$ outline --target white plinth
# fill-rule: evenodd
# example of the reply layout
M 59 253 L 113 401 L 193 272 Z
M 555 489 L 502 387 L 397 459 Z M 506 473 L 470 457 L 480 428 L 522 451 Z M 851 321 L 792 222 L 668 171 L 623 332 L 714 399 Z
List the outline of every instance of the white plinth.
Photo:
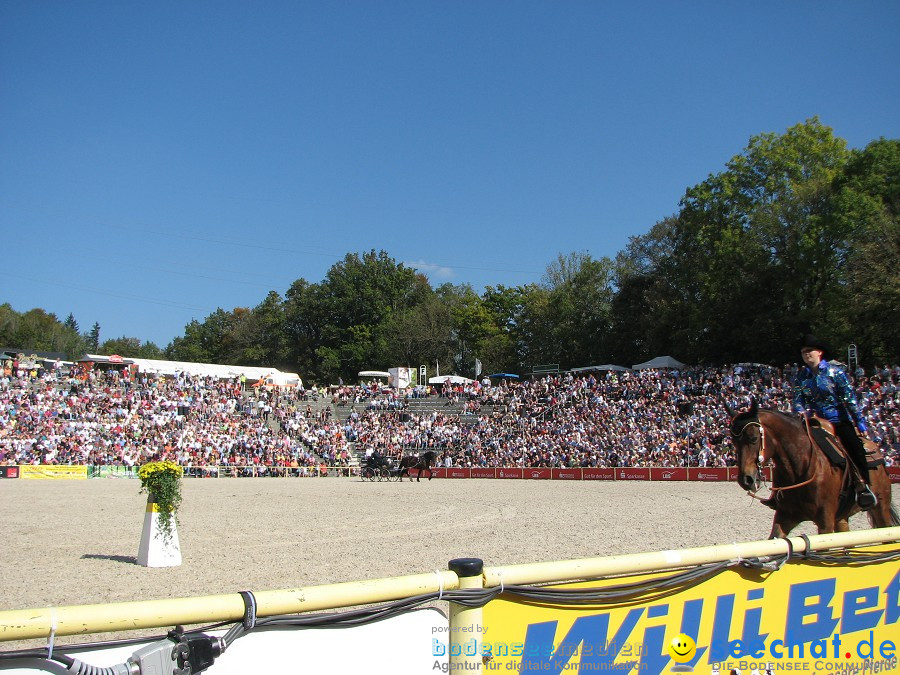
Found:
M 182 563 L 182 559 L 176 525 L 173 517 L 171 524 L 171 534 L 166 538 L 161 526 L 158 505 L 149 498 L 147 504 L 137 562 L 140 565 L 148 567 L 160 567 L 177 566 Z

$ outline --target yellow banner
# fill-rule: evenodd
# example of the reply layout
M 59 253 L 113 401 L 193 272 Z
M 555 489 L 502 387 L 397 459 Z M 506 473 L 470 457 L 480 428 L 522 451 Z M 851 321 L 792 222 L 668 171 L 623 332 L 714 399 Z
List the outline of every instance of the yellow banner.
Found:
M 20 465 L 20 477 L 24 479 L 87 479 L 87 466 L 61 465 Z
M 635 601 L 586 605 L 539 604 L 504 595 L 483 607 L 483 633 L 461 648 L 476 648 L 489 655 L 484 672 L 599 673 L 635 673 L 655 675 L 671 672 L 718 673 L 743 672 L 813 672 L 863 675 L 898 672 L 898 648 L 900 644 L 900 564 L 896 558 L 887 562 L 834 565 L 792 561 L 775 572 L 737 566 L 678 592 L 648 591 Z M 557 589 L 608 588 L 642 580 L 666 578 L 674 573 L 667 572 L 552 587 Z M 858 548 L 853 551 L 898 551 L 897 545 Z

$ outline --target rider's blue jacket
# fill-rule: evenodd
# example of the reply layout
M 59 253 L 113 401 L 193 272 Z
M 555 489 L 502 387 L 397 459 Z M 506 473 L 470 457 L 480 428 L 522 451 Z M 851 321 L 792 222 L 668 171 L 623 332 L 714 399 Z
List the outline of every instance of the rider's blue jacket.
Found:
M 799 413 L 808 410 L 813 410 L 822 417 L 832 422 L 853 422 L 862 434 L 867 431 L 865 421 L 859 410 L 856 397 L 846 373 L 841 369 L 823 360 L 819 363 L 815 373 L 807 366 L 801 368 L 794 383 L 793 410 Z

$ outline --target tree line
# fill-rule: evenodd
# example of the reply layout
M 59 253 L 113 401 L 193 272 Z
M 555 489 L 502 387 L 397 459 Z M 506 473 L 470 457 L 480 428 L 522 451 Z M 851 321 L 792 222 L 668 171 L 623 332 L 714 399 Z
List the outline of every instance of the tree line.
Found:
M 857 344 L 862 364 L 897 363 L 900 350 L 900 140 L 882 138 L 854 150 L 815 117 L 779 133 L 759 134 L 717 174 L 686 190 L 676 213 L 657 222 L 612 259 L 579 252 L 561 254 L 549 264 L 540 282 L 513 287 L 489 285 L 480 293 L 467 284 L 432 286 L 426 277 L 382 252 L 349 253 L 317 284 L 298 278 L 283 296 L 273 290 L 254 308 L 218 309 L 201 321 L 194 320 L 165 349 L 127 337 L 99 342 L 99 325 L 82 334 L 71 314 L 64 322 L 38 308 L 19 314 L 7 304 L 0 306 L 0 343 L 77 355 L 87 352 L 241 365 L 267 365 L 301 373 L 307 382 L 355 381 L 358 370 L 423 364 L 472 377 L 476 357 L 487 372 L 529 373 L 538 364 L 558 364 L 562 368 L 611 363 L 627 365 L 666 353 L 692 364 L 796 362 L 801 335 L 810 331 L 832 342 L 840 359 L 849 344 Z

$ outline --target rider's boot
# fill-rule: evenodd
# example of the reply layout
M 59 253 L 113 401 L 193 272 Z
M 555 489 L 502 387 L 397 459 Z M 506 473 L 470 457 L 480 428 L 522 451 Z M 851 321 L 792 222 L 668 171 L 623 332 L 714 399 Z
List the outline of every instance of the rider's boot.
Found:
M 870 510 L 876 506 L 878 502 L 877 498 L 871 489 L 868 484 L 869 480 L 868 471 L 867 467 L 860 470 L 862 477 L 858 479 L 855 487 L 856 493 L 856 502 L 860 509 L 864 511 Z

